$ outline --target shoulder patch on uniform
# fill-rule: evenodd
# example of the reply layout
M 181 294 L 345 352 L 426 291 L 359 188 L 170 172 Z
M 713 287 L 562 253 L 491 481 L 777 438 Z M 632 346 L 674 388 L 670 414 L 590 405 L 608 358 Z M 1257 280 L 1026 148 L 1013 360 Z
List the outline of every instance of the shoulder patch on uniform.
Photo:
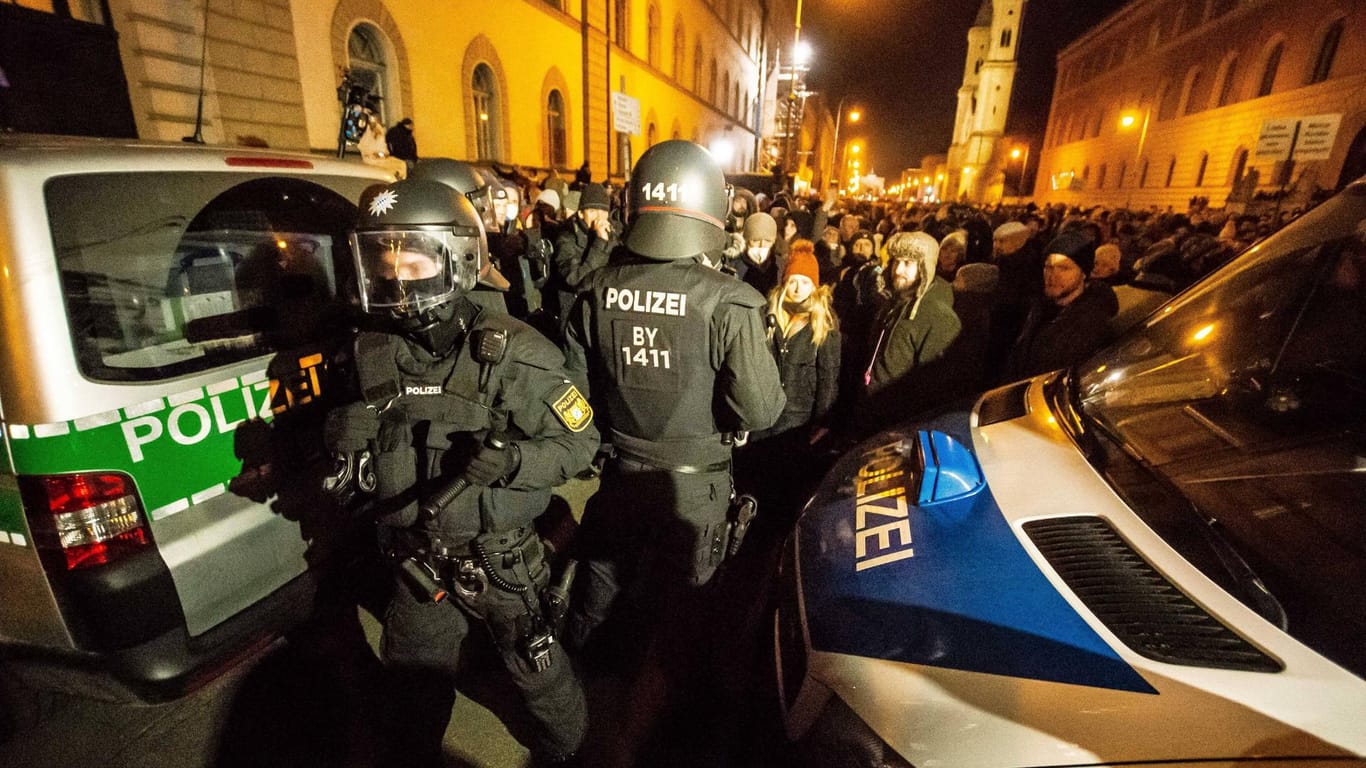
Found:
M 575 386 L 570 384 L 568 388 L 552 405 L 552 409 L 556 416 L 570 431 L 575 433 L 583 431 L 592 420 L 593 412 L 588 402 Z

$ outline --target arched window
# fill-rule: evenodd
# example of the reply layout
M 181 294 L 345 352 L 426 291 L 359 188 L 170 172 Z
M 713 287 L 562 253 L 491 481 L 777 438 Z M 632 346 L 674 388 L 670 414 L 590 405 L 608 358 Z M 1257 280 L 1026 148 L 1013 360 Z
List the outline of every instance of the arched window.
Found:
M 629 31 L 628 0 L 614 0 L 614 32 L 613 39 L 617 46 L 624 50 L 628 50 L 629 38 Z
M 1167 187 L 1171 187 L 1176 166 L 1176 159 L 1174 155 L 1169 159 L 1164 186 Z
M 717 105 L 718 89 L 718 67 L 715 59 L 713 58 L 710 64 L 710 72 L 708 84 L 708 99 L 711 104 Z
M 388 101 L 386 97 L 387 59 L 382 33 L 371 25 L 362 23 L 355 26 L 349 35 L 347 48 L 348 56 L 348 66 L 353 80 L 367 88 L 370 94 L 379 98 L 378 104 L 379 116 L 382 125 L 388 124 L 385 108 Z
M 1273 91 L 1285 45 L 1284 42 L 1278 42 L 1268 53 L 1263 69 L 1260 83 L 1257 94 L 1258 97 L 1270 95 Z
M 1197 68 L 1189 74 L 1185 88 L 1184 107 L 1181 111 L 1184 115 L 1194 114 L 1204 108 L 1204 95 L 1201 90 L 1203 72 Z
M 1176 116 L 1179 102 L 1181 95 L 1180 89 L 1172 86 L 1168 83 L 1164 83 L 1159 89 L 1157 117 L 1158 121 L 1170 120 Z
M 1345 19 L 1338 19 L 1325 30 L 1311 72 L 1308 84 L 1313 84 L 1325 81 L 1330 75 L 1344 28 Z
M 1201 152 L 1200 161 L 1198 167 L 1194 186 L 1199 187 L 1204 185 L 1205 174 L 1207 169 L 1209 156 L 1207 152 Z
M 1090 166 L 1088 165 L 1084 167 L 1082 174 L 1082 183 L 1089 181 L 1090 175 Z
M 1241 181 L 1245 172 L 1249 154 L 1247 148 L 1241 146 L 1236 152 L 1231 167 L 1232 169 L 1229 180 L 1229 184 L 1235 184 Z
M 738 82 L 733 84 L 732 88 L 731 105 L 730 114 L 739 118 L 741 111 L 740 91 Z
M 1232 10 L 1237 6 L 1238 0 L 1213 0 L 1210 4 L 1210 18 L 1217 18 Z
M 646 135 L 646 148 L 654 146 L 657 142 L 657 127 L 655 123 L 652 122 L 648 124 Z
M 1148 159 L 1144 158 L 1141 162 L 1139 179 L 1138 180 L 1138 187 L 1141 188 L 1145 187 L 1150 165 Z
M 1236 101 L 1234 94 L 1234 88 L 1237 71 L 1238 59 L 1236 55 L 1228 60 L 1224 69 L 1222 80 L 1219 86 L 1216 106 L 1220 108 Z
M 498 159 L 497 143 L 498 129 L 498 120 L 496 90 L 496 82 L 493 71 L 487 64 L 482 63 L 474 68 L 471 84 L 472 105 L 476 129 L 476 151 L 477 159 Z
M 1124 186 L 1126 173 L 1127 173 L 1127 161 L 1122 161 L 1118 169 L 1116 179 L 1116 188 L 1121 190 Z
M 983 64 L 983 60 L 979 58 L 976 60 L 974 68 L 974 74 L 978 74 Z
M 693 89 L 696 94 L 700 95 L 702 91 L 703 64 L 703 53 L 702 44 L 699 38 L 696 42 L 694 48 L 693 73 Z
M 548 157 L 549 165 L 553 167 L 563 167 L 568 164 L 567 151 L 567 136 L 566 132 L 563 96 L 558 89 L 552 89 L 548 95 L 546 109 L 546 118 L 548 145 Z
M 675 20 L 675 26 L 673 48 L 673 70 L 672 74 L 676 81 L 680 81 L 684 72 L 684 63 L 686 42 L 685 41 L 685 31 L 681 17 Z
M 1000 38 L 1000 47 L 1005 48 L 1010 46 L 1012 38 L 1012 31 L 1009 29 L 1003 29 Z
M 660 21 L 660 12 L 657 4 L 651 3 L 647 11 L 647 60 L 650 66 L 659 67 Z
M 1098 174 L 1096 188 L 1104 191 L 1108 173 L 1108 164 L 1101 164 Z

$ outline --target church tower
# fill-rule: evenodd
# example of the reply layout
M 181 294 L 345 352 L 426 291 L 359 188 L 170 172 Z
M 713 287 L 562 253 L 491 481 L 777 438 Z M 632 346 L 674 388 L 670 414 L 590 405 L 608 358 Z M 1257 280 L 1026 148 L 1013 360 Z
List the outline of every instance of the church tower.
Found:
M 982 202 L 992 177 L 1000 174 L 995 162 L 996 146 L 1004 131 L 1017 65 L 1017 50 L 1020 28 L 1026 0 L 983 0 L 977 16 L 968 32 L 968 46 L 963 83 L 958 92 L 958 104 L 953 137 L 948 156 L 949 176 L 942 195 L 945 200 L 962 198 Z

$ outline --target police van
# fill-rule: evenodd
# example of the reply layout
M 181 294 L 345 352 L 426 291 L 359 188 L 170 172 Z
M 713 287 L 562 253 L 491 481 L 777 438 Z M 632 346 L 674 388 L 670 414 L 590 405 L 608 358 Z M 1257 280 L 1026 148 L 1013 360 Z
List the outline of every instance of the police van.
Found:
M 0 664 L 37 682 L 150 700 L 173 696 L 203 682 L 308 614 L 326 525 L 304 475 L 314 458 L 316 426 L 338 352 L 337 296 L 355 279 L 346 239 L 362 189 L 390 178 L 376 168 L 324 157 L 256 150 L 0 134 L 0 564 Z
M 1366 765 L 1366 243 L 1366 180 L 1361 180 L 1184 292 L 1081 365 L 989 391 L 967 406 L 888 430 L 841 458 L 811 498 L 782 554 L 773 637 L 784 727 L 810 765 L 848 766 L 1335 765 Z

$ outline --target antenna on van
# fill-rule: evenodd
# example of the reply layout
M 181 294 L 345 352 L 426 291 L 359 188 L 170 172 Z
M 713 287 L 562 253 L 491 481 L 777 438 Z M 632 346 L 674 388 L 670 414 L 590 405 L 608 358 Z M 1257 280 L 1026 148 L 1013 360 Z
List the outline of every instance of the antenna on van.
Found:
M 193 135 L 181 138 L 183 142 L 201 144 L 206 143 L 202 133 L 203 121 L 203 109 L 205 86 L 205 77 L 207 42 L 207 25 L 210 0 L 204 0 L 203 20 L 201 46 L 201 60 L 195 128 Z

